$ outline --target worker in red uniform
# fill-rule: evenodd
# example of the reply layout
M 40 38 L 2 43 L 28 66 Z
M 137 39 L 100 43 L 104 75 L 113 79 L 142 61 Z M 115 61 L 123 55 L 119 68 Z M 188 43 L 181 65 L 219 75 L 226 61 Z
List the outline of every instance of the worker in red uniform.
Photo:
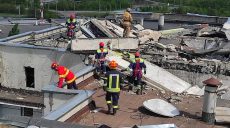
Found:
M 112 114 L 115 115 L 117 111 L 118 107 L 118 103 L 120 91 L 120 86 L 121 88 L 120 84 L 123 83 L 123 75 L 118 71 L 116 69 L 118 65 L 115 61 L 111 61 L 109 64 L 109 68 L 112 69 L 105 74 L 107 81 L 107 85 L 105 89 L 106 91 L 106 100 L 108 108 L 108 114 Z M 110 111 L 113 109 L 113 112 Z
M 140 94 L 141 90 L 141 86 L 142 72 L 143 68 L 144 70 L 144 74 L 146 74 L 146 66 L 143 59 L 140 58 L 140 54 L 141 53 L 137 52 L 135 54 L 135 59 L 133 60 L 132 61 L 129 66 L 129 68 L 132 72 L 131 81 L 133 84 L 134 85 L 133 90 L 136 90 L 136 93 L 139 94 Z
M 95 59 L 97 60 L 93 63 L 97 62 L 97 72 L 102 72 L 102 74 L 105 74 L 106 72 L 106 62 L 105 58 L 108 53 L 108 50 L 104 48 L 104 45 L 106 45 L 102 42 L 99 43 L 99 48 L 96 52 Z
M 52 69 L 58 72 L 59 78 L 58 86 L 59 88 L 63 88 L 63 81 L 65 80 L 67 84 L 67 88 L 70 89 L 75 88 L 73 89 L 77 89 L 76 82 L 75 84 L 76 77 L 72 71 L 71 71 L 67 68 L 63 66 L 59 65 L 57 64 L 59 63 L 53 62 L 51 66 Z

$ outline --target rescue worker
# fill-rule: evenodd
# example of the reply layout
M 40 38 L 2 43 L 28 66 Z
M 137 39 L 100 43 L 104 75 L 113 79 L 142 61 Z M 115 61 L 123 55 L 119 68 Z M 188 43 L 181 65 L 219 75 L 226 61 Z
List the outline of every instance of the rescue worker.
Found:
M 105 58 L 108 53 L 108 50 L 104 48 L 104 45 L 106 45 L 102 42 L 99 43 L 99 48 L 96 52 L 95 59 L 97 60 L 94 62 L 94 66 L 96 61 L 97 63 L 97 72 L 101 72 L 103 74 L 107 73 L 106 72 L 106 65 Z
M 130 15 L 131 9 L 132 8 L 127 8 L 123 16 L 123 24 L 122 24 L 124 29 L 123 33 L 123 37 L 129 37 L 129 36 L 131 29 L 131 24 L 133 20 L 131 13 Z
M 77 22 L 74 15 L 72 14 L 71 13 L 69 20 L 68 18 L 66 22 L 67 28 L 67 36 L 70 38 L 74 38 L 75 36 L 75 34 Z
M 59 78 L 58 86 L 59 88 L 63 88 L 63 81 L 65 80 L 67 84 L 67 88 L 70 89 L 75 88 L 73 89 L 77 89 L 77 86 L 75 82 L 76 78 L 76 77 L 73 72 L 66 68 L 67 67 L 62 66 L 55 62 L 53 62 L 51 66 L 52 69 L 58 72 Z
M 123 76 L 120 72 L 119 73 L 116 69 L 118 65 L 114 60 L 109 63 L 110 72 L 109 70 L 105 75 L 107 79 L 107 84 L 106 89 L 105 89 L 107 93 L 106 94 L 106 100 L 108 108 L 108 114 L 112 114 L 115 115 L 117 111 L 118 107 L 118 103 L 120 91 L 120 86 L 121 88 L 120 84 L 123 83 Z
M 66 24 L 68 28 L 68 30 L 71 25 L 74 26 L 74 30 L 76 28 L 77 22 L 74 15 L 72 14 L 71 14 L 69 19 L 67 19 Z
M 142 69 L 144 69 L 144 74 L 146 74 L 146 66 L 143 59 L 140 58 L 140 54 L 141 53 L 137 52 L 135 54 L 135 59 L 133 60 L 132 61 L 129 66 L 129 70 L 133 71 L 132 72 L 131 75 L 132 73 L 131 79 L 131 83 L 134 85 L 132 89 L 137 91 L 135 92 L 138 94 L 142 93 L 141 92 L 141 88 L 142 90 L 141 85 L 142 73 Z

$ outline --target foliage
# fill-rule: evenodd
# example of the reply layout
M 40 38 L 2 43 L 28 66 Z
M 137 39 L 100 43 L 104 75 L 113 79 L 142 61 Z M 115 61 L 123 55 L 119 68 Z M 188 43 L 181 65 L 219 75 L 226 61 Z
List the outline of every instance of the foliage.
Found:
M 18 24 L 15 24 L 9 33 L 8 36 L 11 36 L 19 34 Z
M 123 9 L 131 6 L 131 0 L 89 0 L 78 2 L 76 2 L 72 0 L 59 0 L 57 4 L 57 9 L 60 10 L 64 10 L 62 11 L 69 10 L 78 10 L 95 11 L 99 11 L 97 10 L 106 11 L 110 11 L 119 9 Z M 50 5 L 50 8 L 55 10 L 56 8 L 56 4 L 54 3 Z
M 179 13 L 183 14 L 188 13 L 197 13 L 207 15 L 227 16 L 230 16 L 230 0 L 156 0 L 154 1 L 165 3 L 163 4 L 168 4 L 169 2 L 170 7 L 172 7 L 170 11 L 175 13 Z M 142 8 L 141 10 L 145 10 L 145 7 L 144 9 Z M 160 11 L 160 9 L 156 10 L 159 11 Z

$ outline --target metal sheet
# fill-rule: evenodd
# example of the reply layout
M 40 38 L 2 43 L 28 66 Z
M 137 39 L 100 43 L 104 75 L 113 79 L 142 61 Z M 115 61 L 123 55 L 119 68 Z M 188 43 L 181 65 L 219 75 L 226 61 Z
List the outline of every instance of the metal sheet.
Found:
M 144 107 L 150 111 L 151 111 L 158 114 L 165 116 L 172 117 L 179 115 L 180 113 L 176 107 L 175 107 L 171 104 L 163 100 L 159 99 L 149 99 L 151 100 L 144 101 L 143 106 L 144 104 Z

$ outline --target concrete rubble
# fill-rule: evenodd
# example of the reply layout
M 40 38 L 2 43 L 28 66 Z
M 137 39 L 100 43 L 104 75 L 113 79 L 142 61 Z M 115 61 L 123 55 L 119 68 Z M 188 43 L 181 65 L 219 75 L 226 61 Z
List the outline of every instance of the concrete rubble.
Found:
M 212 27 L 207 24 L 201 24 L 197 25 L 185 26 L 182 28 L 167 30 L 158 31 L 154 31 L 149 29 L 145 29 L 140 25 L 134 25 L 134 29 L 132 30 L 131 37 L 134 37 L 133 41 L 130 42 L 135 42 L 137 38 L 140 41 L 134 45 L 135 46 L 130 45 L 135 43 L 129 43 L 129 47 L 129 49 L 137 50 L 137 44 L 139 44 L 139 49 L 142 54 L 142 56 L 146 61 L 148 68 L 151 72 L 155 71 L 158 72 L 155 66 L 152 67 L 153 64 L 160 66 L 159 71 L 162 72 L 163 70 L 160 68 L 165 68 L 167 70 L 182 70 L 190 72 L 195 72 L 209 74 L 214 74 L 218 73 L 220 74 L 230 76 L 230 69 L 228 69 L 228 63 L 222 63 L 223 60 L 227 60 L 229 58 L 220 58 L 220 55 L 227 54 L 228 42 L 226 39 L 227 35 L 224 35 L 220 27 Z M 79 51 L 82 52 L 85 50 L 91 50 L 92 51 L 97 49 L 97 42 L 103 41 L 107 44 L 112 42 L 112 48 L 115 50 L 123 49 L 124 50 L 128 50 L 124 44 L 123 46 L 119 44 L 122 47 L 115 47 L 118 45 L 113 41 L 124 42 L 119 39 L 110 39 L 112 37 L 122 37 L 123 32 L 123 28 L 116 24 L 106 20 L 98 20 L 94 19 L 87 22 L 81 26 L 81 30 L 84 35 L 92 41 L 87 41 L 87 39 L 83 39 L 73 40 L 71 49 L 75 52 Z M 146 81 L 153 85 L 160 87 L 162 89 L 170 90 L 174 92 L 180 93 L 185 92 L 192 95 L 203 95 L 205 89 L 199 84 L 197 85 L 186 80 L 185 81 L 192 84 L 187 84 L 188 86 L 181 90 L 174 90 L 179 88 L 178 81 L 175 88 L 175 83 L 171 89 L 169 84 L 159 82 L 161 78 L 157 77 L 162 75 L 156 75 L 150 74 L 155 77 L 150 78 L 146 77 Z M 108 60 L 114 59 L 118 61 L 120 66 L 126 69 L 129 63 L 116 55 L 110 55 Z M 87 44 L 87 42 L 91 42 L 91 49 L 80 47 L 79 48 L 78 43 L 82 43 Z M 175 74 L 166 78 L 173 78 Z M 109 39 L 96 39 L 101 37 Z M 98 29 L 91 29 L 96 27 Z M 89 34 L 85 34 L 86 31 Z M 90 38 L 96 38 L 92 40 Z M 148 75 L 148 69 L 147 71 L 147 77 Z
M 46 40 L 33 42 L 32 45 L 37 46 L 45 46 L 49 47 L 54 46 L 70 49 L 71 52 L 89 55 L 89 54 L 93 55 L 98 48 L 98 42 L 104 42 L 107 48 L 111 49 L 106 58 L 107 61 L 115 60 L 118 64 L 120 69 L 126 69 L 130 63 L 130 60 L 134 58 L 133 52 L 140 51 L 143 59 L 144 59 L 147 66 L 147 73 L 143 77 L 143 82 L 147 85 L 146 90 L 157 90 L 161 91 L 156 95 L 160 95 L 169 101 L 168 102 L 157 99 L 158 101 L 151 104 L 149 109 L 144 102 L 144 107 L 151 111 L 152 111 L 161 115 L 172 117 L 176 116 L 180 114 L 179 110 L 170 103 L 179 103 L 184 100 L 182 95 L 195 95 L 197 99 L 204 95 L 204 90 L 205 88 L 201 82 L 208 77 L 213 76 L 217 77 L 223 80 L 224 85 L 218 88 L 217 94 L 220 99 L 225 99 L 229 100 L 230 94 L 230 88 L 229 84 L 230 76 L 230 65 L 229 60 L 230 52 L 229 47 L 230 30 L 228 22 L 222 27 L 224 28 L 208 26 L 207 24 L 203 25 L 194 25 L 176 29 L 157 31 L 146 29 L 142 26 L 138 24 L 133 26 L 134 28 L 131 33 L 130 38 L 121 38 L 123 35 L 123 29 L 118 24 L 105 20 L 91 19 L 81 24 L 79 31 L 76 34 L 76 38 L 67 43 L 63 41 L 47 39 Z M 218 107 L 216 110 L 217 117 L 217 121 L 225 122 L 225 121 L 229 122 L 229 108 L 222 108 Z M 90 112 L 93 113 L 99 113 L 103 108 L 98 108 Z M 164 96 L 170 91 L 171 96 Z M 85 80 L 79 79 L 79 83 Z

